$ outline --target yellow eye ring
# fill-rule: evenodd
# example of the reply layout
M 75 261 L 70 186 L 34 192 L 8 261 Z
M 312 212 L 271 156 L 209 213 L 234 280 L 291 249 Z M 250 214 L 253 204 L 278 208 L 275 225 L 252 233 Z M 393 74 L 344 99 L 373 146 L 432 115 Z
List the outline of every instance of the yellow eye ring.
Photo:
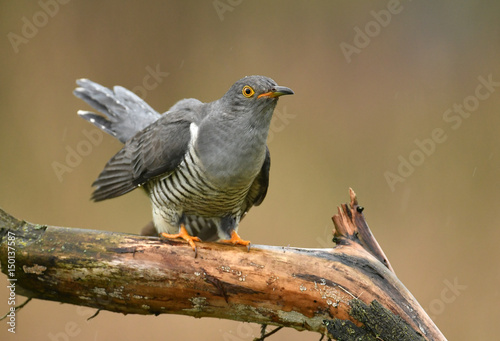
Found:
M 252 87 L 251 87 L 247 85 L 245 86 L 244 86 L 242 90 L 242 94 L 246 97 L 249 98 L 253 96 L 255 92 Z

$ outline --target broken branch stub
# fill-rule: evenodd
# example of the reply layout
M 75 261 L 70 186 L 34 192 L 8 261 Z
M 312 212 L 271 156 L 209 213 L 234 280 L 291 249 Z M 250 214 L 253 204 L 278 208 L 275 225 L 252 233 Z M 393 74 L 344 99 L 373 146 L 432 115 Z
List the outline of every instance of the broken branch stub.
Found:
M 388 259 L 385 255 L 382 249 L 371 232 L 365 219 L 363 213 L 364 208 L 358 205 L 357 197 L 354 191 L 350 187 L 350 205 L 343 204 L 338 209 L 338 213 L 332 217 L 333 222 L 335 227 L 333 231 L 334 237 L 334 241 L 338 244 L 342 244 L 355 243 L 359 245 L 369 252 L 387 267 L 389 270 L 394 271 Z

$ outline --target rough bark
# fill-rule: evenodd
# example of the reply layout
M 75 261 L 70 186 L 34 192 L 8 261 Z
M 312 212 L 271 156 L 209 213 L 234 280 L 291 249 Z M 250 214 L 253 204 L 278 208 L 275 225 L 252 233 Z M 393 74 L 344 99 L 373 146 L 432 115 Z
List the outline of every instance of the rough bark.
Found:
M 340 206 L 338 214 L 333 217 L 335 246 L 330 249 L 311 249 L 258 245 L 253 245 L 249 253 L 245 248 L 213 243 L 198 243 L 198 257 L 194 259 L 192 249 L 183 241 L 161 240 L 157 238 L 117 233 L 31 224 L 14 218 L 0 209 L 0 259 L 2 270 L 8 277 L 16 279 L 17 293 L 30 297 L 92 307 L 127 314 L 180 314 L 198 317 L 212 317 L 289 327 L 318 332 L 340 340 L 349 340 L 359 336 L 364 340 L 446 340 L 442 334 L 411 294 L 397 278 L 384 254 L 368 228 L 353 191 L 351 189 L 351 204 Z M 15 251 L 15 269 L 9 269 L 9 244 L 12 240 Z

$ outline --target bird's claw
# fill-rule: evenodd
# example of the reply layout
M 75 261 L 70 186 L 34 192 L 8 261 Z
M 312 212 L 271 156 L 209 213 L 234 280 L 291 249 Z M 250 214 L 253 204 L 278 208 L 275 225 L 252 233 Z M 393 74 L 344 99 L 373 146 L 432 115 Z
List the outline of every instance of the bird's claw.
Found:
M 197 241 L 201 241 L 201 239 L 195 236 L 191 236 L 187 231 L 184 225 L 181 225 L 180 228 L 179 233 L 175 234 L 169 234 L 164 232 L 160 233 L 160 237 L 162 237 L 168 239 L 175 239 L 179 238 L 183 239 L 188 242 L 188 243 L 192 248 L 195 254 L 195 259 L 197 256 L 197 247 L 195 243 L 193 242 Z
M 222 240 L 219 242 L 224 243 L 236 245 L 242 245 L 247 246 L 247 251 L 250 251 L 250 247 L 251 243 L 250 241 L 242 240 L 236 231 L 232 231 L 231 236 L 231 238 L 226 240 Z

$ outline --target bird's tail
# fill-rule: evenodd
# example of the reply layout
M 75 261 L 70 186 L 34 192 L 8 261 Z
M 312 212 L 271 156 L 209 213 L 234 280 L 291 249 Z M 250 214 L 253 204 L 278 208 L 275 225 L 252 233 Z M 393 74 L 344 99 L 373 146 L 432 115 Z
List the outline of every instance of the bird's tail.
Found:
M 74 90 L 74 95 L 83 100 L 95 109 L 103 114 L 104 116 L 99 115 L 89 111 L 78 110 L 78 115 L 92 123 L 100 129 L 113 136 L 124 143 L 134 136 L 138 132 L 142 130 L 158 119 L 160 115 L 138 96 L 132 92 L 120 86 L 115 86 L 112 90 L 98 84 L 87 79 L 79 79 L 76 83 L 80 86 Z

